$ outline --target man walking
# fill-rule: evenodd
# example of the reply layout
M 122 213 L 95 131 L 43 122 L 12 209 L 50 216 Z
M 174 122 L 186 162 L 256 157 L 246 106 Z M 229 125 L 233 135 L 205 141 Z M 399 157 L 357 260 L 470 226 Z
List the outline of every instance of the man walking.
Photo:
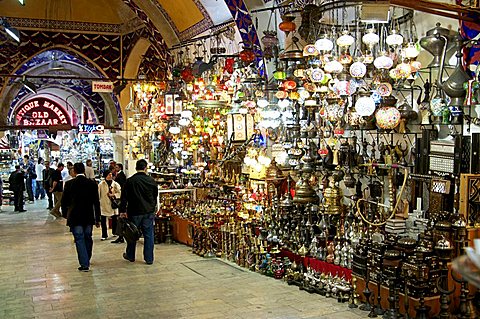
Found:
M 43 186 L 46 192 L 46 193 L 48 200 L 48 205 L 47 209 L 52 211 L 53 207 L 53 203 L 52 192 L 50 192 L 50 189 L 53 185 L 53 175 L 55 170 L 54 169 L 50 167 L 50 163 L 49 161 L 45 161 L 45 167 L 42 173 L 43 179 Z
M 43 200 L 45 197 L 45 192 L 43 180 L 43 169 L 44 171 L 45 167 L 43 164 L 43 159 L 40 157 L 35 168 L 36 176 L 35 199 L 38 200 L 39 198 Z
M 15 165 L 15 171 L 10 174 L 9 181 L 9 189 L 13 192 L 14 196 L 14 211 L 25 212 L 24 206 L 24 200 L 25 180 L 24 173 L 21 169 L 20 165 Z
M 83 163 L 75 163 L 73 167 L 75 178 L 66 182 L 61 201 L 63 215 L 67 220 L 67 226 L 69 226 L 74 238 L 80 267 L 77 269 L 88 273 L 92 256 L 93 242 L 92 236 L 93 226 L 100 227 L 100 204 L 98 192 L 98 187 L 96 182 L 85 177 L 85 167 Z
M 143 253 L 146 264 L 153 264 L 154 258 L 154 221 L 156 210 L 158 191 L 158 186 L 154 179 L 146 174 L 147 170 L 147 164 L 146 160 L 142 159 L 136 162 L 136 174 L 128 178 L 122 189 L 120 212 L 120 217 L 126 217 L 136 225 L 142 231 L 144 239 L 144 248 Z M 128 242 L 126 250 L 122 257 L 131 262 L 135 262 L 136 242 Z
M 33 161 L 29 157 L 29 155 L 25 155 L 24 158 L 24 169 L 26 181 L 26 188 L 28 196 L 28 202 L 33 204 L 34 200 L 33 185 L 33 180 L 36 179 L 35 172 L 35 165 Z
M 91 159 L 87 159 L 86 163 L 85 172 L 85 176 L 89 179 L 95 180 L 95 175 L 93 167 L 92 168 L 93 163 Z
M 125 174 L 123 171 L 123 164 L 119 163 L 116 163 L 115 168 L 115 173 L 116 171 L 115 177 L 115 181 L 123 188 L 124 185 L 127 179 Z
M 64 165 L 63 163 L 59 163 L 56 170 L 53 173 L 52 180 L 52 184 L 49 190 L 49 192 L 53 193 L 55 201 L 54 202 L 54 206 L 50 213 L 51 214 L 56 217 L 61 217 L 62 215 L 60 212 L 61 203 L 63 190 L 63 185 L 62 170 L 64 169 Z

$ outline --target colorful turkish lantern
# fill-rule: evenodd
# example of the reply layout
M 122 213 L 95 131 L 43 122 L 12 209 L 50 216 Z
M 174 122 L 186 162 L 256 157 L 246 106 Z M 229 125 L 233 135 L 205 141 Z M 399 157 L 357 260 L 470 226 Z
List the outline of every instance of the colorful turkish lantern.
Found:
M 282 17 L 282 21 L 279 25 L 279 29 L 284 32 L 285 32 L 287 36 L 288 36 L 290 32 L 292 32 L 296 30 L 296 25 L 293 21 L 295 18 L 295 16 L 291 15 L 285 15 L 283 16 Z

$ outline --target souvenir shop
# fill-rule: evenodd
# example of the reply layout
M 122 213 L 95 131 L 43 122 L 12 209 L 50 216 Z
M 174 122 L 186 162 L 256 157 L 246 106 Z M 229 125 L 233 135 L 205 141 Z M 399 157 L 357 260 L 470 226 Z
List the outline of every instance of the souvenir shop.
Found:
M 149 35 L 150 44 L 137 60 L 126 54 L 134 51 L 134 40 L 144 36 L 142 28 L 123 35 L 120 50 L 107 50 L 101 60 L 89 34 L 80 39 L 65 35 L 69 42 L 83 48 L 104 71 L 94 75 L 92 64 L 84 66 L 84 77 L 71 84 L 80 94 L 56 100 L 47 94 L 21 95 L 11 115 L 11 124 L 23 126 L 21 131 L 11 130 L 7 141 L 14 155 L 36 147 L 63 161 L 93 159 L 100 170 L 104 159 L 114 158 L 125 164 L 125 170 L 130 176 L 138 159 L 146 159 L 160 190 L 155 232 L 157 243 L 182 242 L 203 258 L 220 258 L 249 270 L 344 305 L 345 309 L 360 308 L 365 317 L 404 318 L 480 318 L 480 225 L 480 35 L 478 2 L 458 1 L 453 4 L 423 0 L 347 1 L 266 1 L 249 11 L 243 1 L 225 1 L 234 18 L 193 37 L 186 32 L 177 44 L 167 46 L 155 32 Z M 37 59 L 53 71 L 52 62 L 80 66 L 80 55 L 52 49 Z M 118 39 L 105 32 L 100 47 L 115 47 Z M 109 77 L 96 93 L 90 81 L 93 76 Z M 61 73 L 53 73 L 58 81 L 70 79 Z M 91 94 L 84 100 L 77 96 Z

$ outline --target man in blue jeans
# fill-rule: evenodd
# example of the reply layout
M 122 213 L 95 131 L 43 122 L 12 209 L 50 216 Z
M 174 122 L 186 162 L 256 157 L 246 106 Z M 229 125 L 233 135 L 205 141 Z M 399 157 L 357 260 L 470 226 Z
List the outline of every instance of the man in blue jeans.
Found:
M 85 167 L 83 163 L 75 163 L 73 169 L 75 178 L 66 182 L 63 191 L 61 202 L 63 217 L 67 219 L 67 226 L 69 226 L 74 238 L 80 267 L 78 269 L 79 271 L 88 272 L 92 255 L 93 244 L 92 235 L 93 225 L 100 228 L 100 216 L 101 214 L 98 187 L 96 182 L 85 177 Z
M 143 252 L 145 263 L 149 265 L 153 264 L 154 258 L 154 220 L 156 211 L 158 191 L 158 187 L 156 182 L 151 176 L 147 175 L 147 161 L 142 159 L 136 162 L 136 174 L 127 179 L 122 190 L 120 210 L 120 217 L 127 218 L 135 224 L 142 231 L 144 239 L 144 250 Z M 131 262 L 135 262 L 136 242 L 127 242 L 126 252 L 123 254 L 123 258 Z

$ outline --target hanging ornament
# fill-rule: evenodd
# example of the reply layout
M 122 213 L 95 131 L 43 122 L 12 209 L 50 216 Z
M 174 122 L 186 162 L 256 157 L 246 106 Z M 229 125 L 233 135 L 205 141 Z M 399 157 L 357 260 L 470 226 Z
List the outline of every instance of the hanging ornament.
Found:
M 326 34 L 321 38 L 319 39 L 315 42 L 315 46 L 319 52 L 328 52 L 332 50 L 334 45 L 332 41 L 329 39 L 328 38 Z
M 379 37 L 375 32 L 375 29 L 372 28 L 372 29 L 365 30 L 368 32 L 362 37 L 362 42 L 371 50 L 375 45 L 379 43 L 380 38 Z
M 254 61 L 255 59 L 255 54 L 252 49 L 248 47 L 244 47 L 244 49 L 239 53 L 239 57 L 241 61 L 248 65 Z
M 390 35 L 388 35 L 385 41 L 390 46 L 399 46 L 403 44 L 403 36 L 399 34 L 398 34 L 396 30 L 392 30 Z
M 282 21 L 279 25 L 279 29 L 284 32 L 288 36 L 290 32 L 292 32 L 296 30 L 296 24 L 293 22 L 295 18 L 295 16 L 288 14 L 283 16 L 282 17 Z
M 337 45 L 345 49 L 345 51 L 349 47 L 355 42 L 355 38 L 349 34 L 350 33 L 346 30 L 345 29 L 342 33 L 342 34 L 336 41 Z

